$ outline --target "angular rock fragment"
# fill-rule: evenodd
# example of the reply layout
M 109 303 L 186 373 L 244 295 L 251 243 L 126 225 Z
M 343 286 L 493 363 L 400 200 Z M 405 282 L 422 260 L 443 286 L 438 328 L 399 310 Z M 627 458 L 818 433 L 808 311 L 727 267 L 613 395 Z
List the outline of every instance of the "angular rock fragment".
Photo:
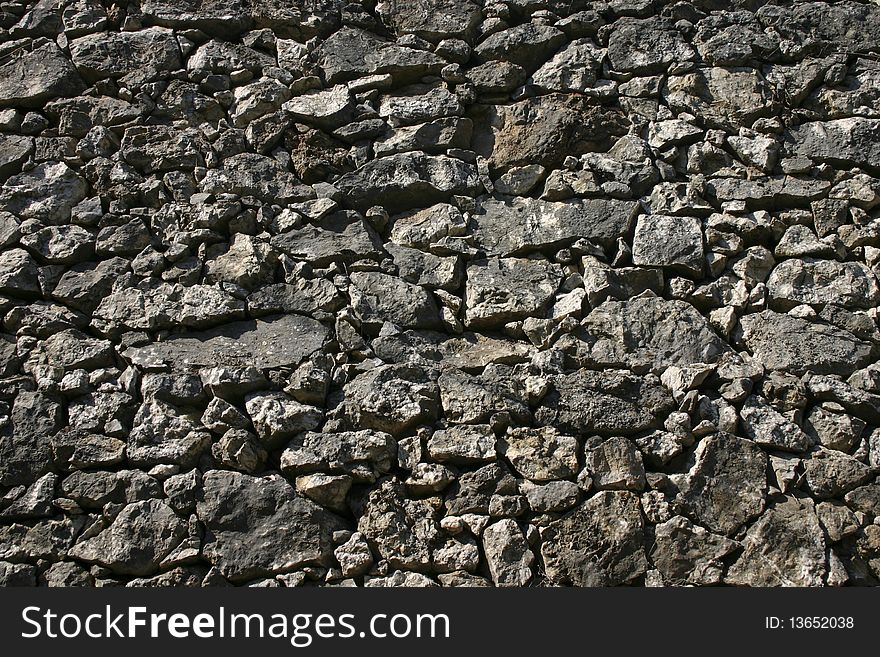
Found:
M 704 267 L 704 256 L 703 237 L 700 220 L 694 217 L 676 217 L 652 214 L 639 216 L 636 223 L 633 247 L 633 263 L 642 266 L 659 266 L 700 278 Z
M 655 545 L 651 553 L 651 559 L 662 575 L 665 583 L 672 585 L 694 585 L 709 586 L 721 583 L 724 571 L 724 559 L 736 551 L 738 547 L 737 543 L 725 537 L 709 533 L 704 528 L 693 524 L 684 516 L 676 516 L 656 526 Z
M 260 368 L 282 367 L 298 364 L 305 358 L 321 348 L 328 338 L 328 331 L 322 324 L 299 315 L 272 316 L 253 321 L 235 322 L 206 331 L 176 334 L 168 340 L 132 348 L 125 353 L 135 364 L 150 369 L 196 370 L 205 367 L 223 366 L 230 367 L 254 366 Z
M 377 198 L 381 198 L 383 206 L 392 211 L 399 211 L 445 201 L 454 194 L 472 194 L 477 191 L 479 183 L 475 167 L 463 161 L 445 156 L 428 156 L 419 152 L 392 155 L 373 160 L 354 172 L 345 174 L 335 182 L 335 186 L 346 195 L 346 202 L 355 209 L 365 209 L 372 206 Z
M 712 329 L 708 323 L 690 304 L 680 301 L 668 301 L 660 297 L 643 295 L 627 301 L 607 301 L 593 310 L 582 322 L 585 329 L 596 341 L 592 348 L 592 359 L 610 364 L 620 362 L 634 369 L 648 366 L 659 372 L 671 366 L 686 366 L 698 363 L 714 363 L 731 349 Z
M 168 69 L 173 70 L 181 68 L 181 57 L 177 41 L 172 30 L 160 28 L 148 28 L 143 30 L 132 32 L 106 32 L 87 35 L 73 41 L 70 45 L 71 57 L 75 66 L 84 79 L 91 82 L 109 77 L 117 78 L 139 69 L 156 70 Z
M 469 328 L 485 328 L 541 314 L 558 288 L 561 272 L 557 266 L 546 261 L 515 258 L 493 259 L 473 262 L 467 269 L 467 278 L 465 294 L 466 323 Z
M 119 574 L 143 576 L 155 573 L 158 569 L 158 563 L 174 549 L 186 537 L 186 523 L 180 518 L 163 501 L 152 499 L 127 505 L 106 529 L 93 538 L 77 543 L 69 552 L 70 556 L 88 563 L 97 563 Z
M 611 199 L 582 199 L 564 202 L 548 202 L 530 198 L 499 198 L 479 197 L 477 210 L 473 215 L 475 240 L 490 255 L 510 256 L 564 246 L 579 239 L 587 239 L 609 247 L 630 230 L 637 208 L 636 202 Z
M 385 41 L 362 29 L 350 27 L 346 27 L 334 34 L 320 45 L 317 52 L 318 62 L 322 69 L 328 83 L 334 84 L 362 76 L 388 73 L 400 82 L 416 80 L 426 75 L 439 73 L 446 62 L 432 53 L 398 45 L 392 42 Z
M 552 583 L 579 586 L 612 586 L 626 583 L 643 575 L 648 567 L 644 544 L 642 517 L 637 496 L 627 491 L 604 491 L 598 493 L 564 516 L 541 530 L 541 551 L 547 576 Z
M 243 582 L 258 577 L 291 572 L 306 564 L 326 564 L 332 556 L 332 532 L 345 528 L 342 519 L 297 494 L 291 485 L 278 476 L 263 478 L 225 471 L 211 471 L 204 476 L 202 493 L 199 498 L 196 512 L 206 529 L 202 550 L 206 559 L 220 570 L 223 576 L 233 582 Z
M 731 536 L 746 522 L 758 516 L 765 508 L 767 457 L 753 441 L 720 433 L 702 440 L 694 455 L 695 463 L 683 480 L 677 503 L 684 509 L 686 514 L 711 531 Z
M 658 417 L 671 410 L 672 400 L 667 391 L 660 385 L 622 370 L 589 371 L 581 370 L 557 377 L 553 382 L 554 391 L 546 396 L 535 416 L 541 424 L 557 426 L 563 430 L 581 433 L 596 433 L 605 435 L 632 434 L 651 428 L 658 423 Z
M 482 534 L 483 547 L 493 580 L 497 586 L 525 586 L 533 576 L 531 568 L 534 562 L 534 556 L 519 528 L 514 520 L 504 519 L 487 527 Z
M 743 331 L 743 341 L 756 359 L 769 369 L 790 371 L 794 373 L 809 371 L 822 374 L 843 374 L 850 373 L 870 362 L 871 347 L 847 331 L 823 324 L 810 322 L 803 319 L 766 310 L 759 313 L 743 316 L 740 321 Z
M 33 107 L 41 107 L 47 101 L 54 98 L 75 96 L 86 88 L 71 62 L 56 44 L 48 40 L 41 39 L 34 42 L 29 47 L 25 44 L 5 53 L 4 61 L 0 66 L 0 107 L 16 106 Z M 34 76 L 34 71 L 40 72 Z
M 827 573 L 824 536 L 812 501 L 785 497 L 749 528 L 743 541 L 744 551 L 741 557 L 731 566 L 725 579 L 727 584 L 753 586 L 820 586 L 824 584 Z

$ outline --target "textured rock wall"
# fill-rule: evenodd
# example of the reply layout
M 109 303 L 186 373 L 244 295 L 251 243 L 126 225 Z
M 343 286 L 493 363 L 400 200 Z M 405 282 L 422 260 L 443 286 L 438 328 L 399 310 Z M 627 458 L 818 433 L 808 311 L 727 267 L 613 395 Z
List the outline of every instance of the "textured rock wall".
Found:
M 345 4 L 340 0 L 10 0 L 0 4 L 0 578 L 4 585 L 500 585 L 874 585 L 880 576 L 880 368 L 877 364 L 880 249 L 880 4 L 863 2 L 580 0 L 398 0 Z

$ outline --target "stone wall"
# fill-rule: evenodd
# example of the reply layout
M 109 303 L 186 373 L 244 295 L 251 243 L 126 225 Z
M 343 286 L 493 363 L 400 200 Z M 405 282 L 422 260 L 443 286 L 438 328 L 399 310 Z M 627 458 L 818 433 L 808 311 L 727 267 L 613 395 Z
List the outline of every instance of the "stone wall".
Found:
M 253 586 L 876 585 L 880 576 L 880 383 L 878 314 L 880 251 L 880 4 L 865 2 L 581 0 L 394 0 L 345 4 L 335 0 L 12 0 L 0 7 L 0 583 L 7 585 Z

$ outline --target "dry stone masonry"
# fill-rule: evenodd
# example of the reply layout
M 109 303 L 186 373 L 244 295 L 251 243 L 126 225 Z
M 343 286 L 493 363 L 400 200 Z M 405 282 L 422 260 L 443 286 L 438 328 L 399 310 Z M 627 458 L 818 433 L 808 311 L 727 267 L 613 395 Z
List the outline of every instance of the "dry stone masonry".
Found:
M 0 584 L 8 586 L 828 586 L 880 585 L 880 2 L 872 1 L 658 0 L 6 0 L 0 3 Z

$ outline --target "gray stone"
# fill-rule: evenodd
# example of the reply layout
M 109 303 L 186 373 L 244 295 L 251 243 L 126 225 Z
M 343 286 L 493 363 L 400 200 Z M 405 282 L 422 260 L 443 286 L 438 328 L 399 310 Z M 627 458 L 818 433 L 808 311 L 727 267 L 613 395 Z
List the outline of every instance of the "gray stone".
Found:
M 743 316 L 740 321 L 743 332 L 743 341 L 757 361 L 772 370 L 786 370 L 797 374 L 807 371 L 822 374 L 849 374 L 871 361 L 871 347 L 844 330 L 767 310 L 762 312 Z
M 432 544 L 439 536 L 439 528 L 435 520 L 435 511 L 427 501 L 408 499 L 400 482 L 389 478 L 370 492 L 364 511 L 358 521 L 358 531 L 362 533 L 374 551 L 394 569 L 424 571 L 430 569 Z
M 783 498 L 753 525 L 749 529 L 743 541 L 744 553 L 730 568 L 725 580 L 727 584 L 753 586 L 820 586 L 824 584 L 827 573 L 826 568 L 825 539 L 812 501 L 793 498 Z
M 439 392 L 437 386 L 419 367 L 384 365 L 358 376 L 344 387 L 345 403 L 349 405 L 353 420 L 358 428 L 370 428 L 390 433 L 394 435 L 412 428 L 418 424 L 433 421 L 439 414 Z
M 576 438 L 558 434 L 554 429 L 545 427 L 538 429 L 522 428 L 510 429 L 498 444 L 498 453 L 507 458 L 515 470 L 527 479 L 540 482 L 574 477 L 578 471 L 578 442 Z
M 688 112 L 701 117 L 708 126 L 736 131 L 741 126 L 749 127 L 755 119 L 771 114 L 773 107 L 771 88 L 761 74 L 751 68 L 739 67 L 733 68 L 703 67 L 681 75 L 670 76 L 664 86 L 662 94 L 669 105 L 676 112 Z
M 357 483 L 374 483 L 379 476 L 388 472 L 396 461 L 397 444 L 390 434 L 369 430 L 360 431 L 333 433 L 320 433 L 308 432 L 294 439 L 281 455 L 281 469 L 285 474 L 296 475 L 314 472 L 320 472 L 351 475 Z
M 70 556 L 91 563 L 95 563 L 108 568 L 117 574 L 143 576 L 155 573 L 158 569 L 158 563 L 182 542 L 186 535 L 186 523 L 174 513 L 170 507 L 161 500 L 152 499 L 133 503 L 126 506 L 106 529 L 94 537 L 77 543 L 69 552 Z
M 477 210 L 473 214 L 475 239 L 488 255 L 519 255 L 529 252 L 563 247 L 579 239 L 594 241 L 606 247 L 616 244 L 618 238 L 624 235 L 631 229 L 638 206 L 637 202 L 603 198 L 591 199 L 580 199 L 563 202 L 550 202 L 529 198 L 503 198 L 479 197 Z
M 48 223 L 60 224 L 68 221 L 72 208 L 86 197 L 87 184 L 73 169 L 61 162 L 41 163 L 33 169 L 9 178 L 0 190 L 0 203 L 5 210 L 17 215 L 23 219 L 35 219 Z
M 801 452 L 805 451 L 812 446 L 812 441 L 808 435 L 802 431 L 800 427 L 777 411 L 760 397 L 752 394 L 745 402 L 740 412 L 740 416 L 745 434 L 759 445 L 770 448 L 784 451 Z
M 611 586 L 627 583 L 643 575 L 649 567 L 644 548 L 643 523 L 637 495 L 624 491 L 603 491 L 595 495 L 558 520 L 541 529 L 541 550 L 546 574 L 551 583 L 578 586 Z
M 819 499 L 824 499 L 834 497 L 841 497 L 851 490 L 866 482 L 872 474 L 870 467 L 850 456 L 836 450 L 829 450 L 820 448 L 812 453 L 809 459 L 804 459 L 804 466 L 806 482 L 811 492 Z
M 765 509 L 767 457 L 752 441 L 726 434 L 720 433 L 703 439 L 698 445 L 694 455 L 695 462 L 681 483 L 681 490 L 675 502 L 688 516 L 711 531 L 730 536 L 736 533 L 742 525 L 758 516 Z
M 823 305 L 830 303 L 848 308 L 869 308 L 880 302 L 880 288 L 872 271 L 860 262 L 839 262 L 835 260 L 814 260 L 809 258 L 801 260 L 792 259 L 781 262 L 775 267 L 767 281 L 767 288 L 771 298 L 783 311 L 800 304 Z
M 469 328 L 486 328 L 542 314 L 558 288 L 562 273 L 558 265 L 542 260 L 531 260 L 519 258 L 495 258 L 472 262 L 466 269 L 467 278 L 465 290 L 466 324 Z
M 494 460 L 496 456 L 496 436 L 489 425 L 454 425 L 444 429 L 435 431 L 427 442 L 427 452 L 431 458 L 442 463 L 461 465 L 479 464 Z
M 791 129 L 790 134 L 794 153 L 818 162 L 825 162 L 846 168 L 862 167 L 868 170 L 877 171 L 877 162 L 880 157 L 880 119 L 872 119 L 860 117 L 850 117 L 824 122 L 808 122 Z
M 598 490 L 628 490 L 640 493 L 645 487 L 646 483 L 645 472 L 641 454 L 631 440 L 620 437 L 612 437 L 594 448 L 585 451 L 585 468 L 593 482 L 593 486 Z
M 565 35 L 559 30 L 553 27 L 531 23 L 521 25 L 496 32 L 479 43 L 475 50 L 476 55 L 484 60 L 502 59 L 532 70 L 534 69 L 565 42 Z
M 711 533 L 682 516 L 676 516 L 665 522 L 657 525 L 655 532 L 655 544 L 651 554 L 651 560 L 662 575 L 664 583 L 671 585 L 688 585 L 709 586 L 721 583 L 725 567 L 724 560 L 738 549 L 738 544 L 728 538 Z
M 683 217 L 652 214 L 638 216 L 633 241 L 633 261 L 634 265 L 662 267 L 701 279 L 704 267 L 704 253 L 702 227 L 699 219 L 695 217 Z
M 728 345 L 718 337 L 705 319 L 688 303 L 676 300 L 668 301 L 660 297 L 643 295 L 627 301 L 607 301 L 593 310 L 582 322 L 583 327 L 596 341 L 592 347 L 591 357 L 599 362 L 611 364 L 623 363 L 634 369 L 649 367 L 659 373 L 671 366 L 681 367 L 703 363 L 714 363 L 731 351 Z M 626 328 L 621 339 L 620 326 Z
M 534 562 L 534 555 L 520 529 L 514 520 L 508 519 L 503 519 L 487 527 L 484 531 L 482 537 L 483 547 L 491 576 L 496 586 L 525 586 L 533 576 L 531 568 Z
M 401 211 L 415 207 L 421 207 L 445 201 L 454 194 L 474 194 L 480 187 L 475 167 L 463 161 L 445 156 L 427 156 L 421 152 L 403 153 L 372 160 L 353 173 L 344 174 L 333 184 L 345 194 L 346 203 L 356 209 L 366 209 L 378 203 L 390 211 Z
M 385 24 L 392 28 L 398 35 L 413 34 L 424 39 L 435 42 L 441 39 L 454 38 L 469 40 L 475 36 L 477 26 L 481 18 L 480 6 L 467 0 L 418 0 L 414 2 L 402 2 L 398 0 L 383 0 L 375 8 Z
M 84 79 L 91 82 L 110 77 L 118 78 L 139 70 L 176 70 L 182 67 L 181 54 L 173 32 L 167 29 L 155 27 L 133 32 L 105 32 L 87 35 L 72 41 L 70 45 L 71 57 L 75 66 Z
M 446 62 L 441 58 L 429 52 L 402 46 L 381 39 L 362 29 L 350 27 L 345 27 L 323 42 L 317 50 L 317 60 L 322 69 L 329 84 L 334 84 L 364 76 L 378 74 L 390 74 L 397 82 L 415 81 L 426 75 L 438 74 Z
M 440 326 L 439 310 L 433 297 L 421 286 L 411 284 L 399 278 L 378 272 L 356 272 L 351 275 L 352 286 L 349 290 L 353 309 L 364 324 L 375 322 L 389 321 L 403 328 L 434 329 Z
M 671 64 L 694 60 L 696 54 L 694 50 L 668 20 L 653 18 L 641 20 L 630 18 L 624 18 L 617 23 L 608 40 L 608 57 L 611 65 L 615 71 L 639 73 L 643 75 L 663 71 Z
M 291 572 L 310 564 L 328 564 L 332 556 L 332 532 L 345 528 L 342 519 L 298 495 L 290 484 L 278 476 L 260 478 L 233 472 L 211 471 L 204 475 L 203 491 L 198 500 L 197 513 L 206 530 L 202 548 L 205 558 L 231 582 L 244 582 L 258 577 Z
M 75 68 L 56 44 L 48 40 L 41 39 L 33 43 L 31 48 L 22 46 L 4 54 L 4 62 L 0 67 L 0 107 L 20 106 L 40 108 L 51 98 L 74 96 L 83 91 L 85 86 Z
M 638 377 L 625 370 L 606 369 L 602 371 L 579 370 L 569 374 L 554 377 L 553 385 L 554 391 L 546 396 L 535 416 L 541 425 L 553 425 L 564 431 L 583 433 L 596 433 L 604 435 L 634 434 L 651 428 L 658 424 L 658 418 L 672 409 L 672 400 L 665 388 L 646 377 Z
M 125 350 L 125 355 L 135 364 L 153 370 L 169 369 L 194 371 L 206 367 L 241 367 L 254 366 L 260 368 L 284 367 L 298 364 L 325 344 L 329 334 L 326 328 L 316 321 L 299 315 L 291 314 L 228 324 L 208 331 L 176 334 L 167 340 Z
M 353 212 L 336 212 L 302 227 L 283 232 L 271 239 L 272 246 L 296 259 L 301 259 L 321 268 L 334 261 L 348 262 L 359 259 L 378 259 L 381 249 L 381 243 L 374 230 L 366 224 L 361 216 Z
M 564 47 L 551 59 L 540 67 L 532 76 L 532 83 L 541 88 L 548 91 L 565 92 L 585 92 L 595 84 L 603 53 L 590 39 L 577 39 L 572 41 Z

